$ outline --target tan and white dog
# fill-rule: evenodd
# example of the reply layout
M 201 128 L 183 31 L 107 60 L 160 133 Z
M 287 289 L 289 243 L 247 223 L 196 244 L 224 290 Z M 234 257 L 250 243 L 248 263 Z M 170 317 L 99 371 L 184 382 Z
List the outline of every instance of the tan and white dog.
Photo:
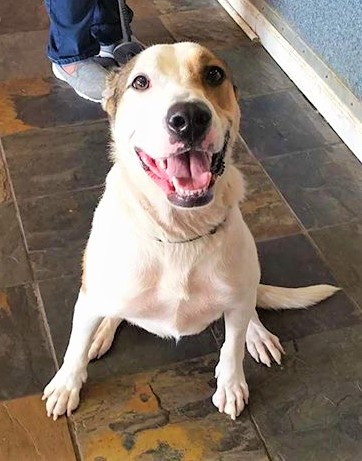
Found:
M 113 166 L 107 177 L 105 192 L 95 212 L 91 233 L 85 253 L 82 284 L 75 307 L 72 331 L 64 363 L 44 391 L 47 413 L 55 419 L 66 412 L 69 416 L 78 405 L 80 389 L 87 376 L 88 361 L 105 353 L 111 345 L 117 326 L 124 320 L 162 337 L 178 338 L 199 333 L 214 321 L 225 316 L 225 339 L 216 370 L 217 388 L 212 401 L 218 409 L 236 419 L 248 401 L 248 390 L 243 369 L 245 342 L 250 353 L 256 360 L 270 366 L 270 356 L 279 364 L 283 350 L 278 339 L 261 324 L 255 308 L 299 308 L 314 304 L 334 293 L 338 289 L 327 285 L 290 289 L 260 285 L 260 269 L 254 240 L 240 213 L 239 204 L 244 195 L 244 183 L 241 175 L 232 164 L 231 152 L 238 133 L 240 113 L 229 69 L 208 50 L 194 43 L 181 43 L 172 45 L 157 45 L 147 49 L 109 78 L 104 104 L 110 118 L 113 140 Z

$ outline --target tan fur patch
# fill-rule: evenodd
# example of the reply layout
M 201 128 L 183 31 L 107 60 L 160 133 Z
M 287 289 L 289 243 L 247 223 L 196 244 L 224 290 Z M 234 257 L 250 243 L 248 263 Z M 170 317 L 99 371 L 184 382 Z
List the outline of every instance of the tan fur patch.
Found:
M 215 56 L 208 50 L 206 48 L 202 48 L 189 58 L 187 65 L 190 80 L 194 86 L 202 90 L 208 99 L 213 105 L 216 111 L 229 119 L 233 126 L 238 127 L 239 109 L 237 101 L 237 90 L 233 83 L 230 69 L 227 64 Z M 207 66 L 218 66 L 224 70 L 226 77 L 225 81 L 219 86 L 213 87 L 207 84 L 204 80 L 204 71 Z
M 116 112 L 117 105 L 126 89 L 127 85 L 128 78 L 136 62 L 137 58 L 136 57 L 120 68 L 115 70 L 111 72 L 107 79 L 106 89 L 104 93 L 104 97 L 102 102 L 102 106 L 104 110 L 108 113 L 111 122 L 114 120 Z

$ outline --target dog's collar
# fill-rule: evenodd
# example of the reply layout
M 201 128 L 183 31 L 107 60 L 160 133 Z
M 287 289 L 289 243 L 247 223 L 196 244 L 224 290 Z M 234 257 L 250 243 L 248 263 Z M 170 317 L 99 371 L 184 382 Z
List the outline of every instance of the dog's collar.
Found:
M 223 220 L 216 225 L 206 233 L 201 235 L 198 235 L 194 237 L 189 239 L 176 241 L 164 240 L 154 237 L 155 240 L 161 243 L 170 244 L 179 244 L 188 243 L 213 235 L 219 230 L 221 229 L 227 220 L 228 216 L 228 214 Z

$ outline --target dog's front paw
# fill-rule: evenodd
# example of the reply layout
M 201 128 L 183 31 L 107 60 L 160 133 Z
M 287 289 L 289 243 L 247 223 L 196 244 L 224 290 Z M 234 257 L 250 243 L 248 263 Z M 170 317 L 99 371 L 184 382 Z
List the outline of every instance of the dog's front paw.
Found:
M 213 404 L 218 408 L 219 412 L 227 414 L 234 420 L 239 416 L 248 402 L 249 392 L 247 384 L 242 370 L 234 373 L 229 378 L 224 376 L 220 363 L 216 369 L 217 385 L 217 389 L 212 398 Z
M 50 382 L 45 388 L 43 392 L 42 400 L 46 400 L 46 409 L 48 417 L 53 416 L 54 421 L 60 416 L 66 413 L 68 417 L 79 405 L 79 395 L 82 384 L 86 381 L 87 375 L 86 370 L 77 370 L 67 369 L 63 366 L 56 374 Z

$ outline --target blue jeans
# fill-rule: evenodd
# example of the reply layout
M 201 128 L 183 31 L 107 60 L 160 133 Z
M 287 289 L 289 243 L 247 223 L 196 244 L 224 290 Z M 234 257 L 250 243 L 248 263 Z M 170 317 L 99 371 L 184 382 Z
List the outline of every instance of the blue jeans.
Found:
M 58 64 L 68 64 L 89 58 L 98 54 L 101 45 L 108 45 L 120 41 L 122 37 L 119 12 L 117 0 L 45 0 L 45 4 L 47 9 L 50 20 L 50 26 L 48 48 L 48 56 L 50 60 Z M 133 16 L 132 10 L 128 7 L 129 21 Z

